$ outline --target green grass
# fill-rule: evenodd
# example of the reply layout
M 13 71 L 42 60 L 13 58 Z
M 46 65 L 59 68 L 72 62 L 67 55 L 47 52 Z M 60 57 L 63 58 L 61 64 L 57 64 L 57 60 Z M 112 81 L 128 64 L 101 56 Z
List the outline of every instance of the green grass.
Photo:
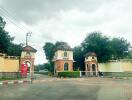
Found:
M 23 78 L 0 78 L 0 81 L 11 80 L 19 80 Z

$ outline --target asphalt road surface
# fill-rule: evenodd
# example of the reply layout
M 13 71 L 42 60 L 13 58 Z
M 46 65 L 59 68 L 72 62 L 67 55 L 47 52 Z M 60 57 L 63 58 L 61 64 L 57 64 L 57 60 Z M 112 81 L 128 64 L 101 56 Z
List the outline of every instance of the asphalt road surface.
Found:
M 69 79 L 65 79 L 47 78 L 46 80 L 41 78 L 41 80 L 36 80 L 32 83 L 34 84 L 20 84 L 14 85 L 0 86 L 0 100 L 132 100 L 132 80 L 115 79 L 101 78 L 85 78 Z

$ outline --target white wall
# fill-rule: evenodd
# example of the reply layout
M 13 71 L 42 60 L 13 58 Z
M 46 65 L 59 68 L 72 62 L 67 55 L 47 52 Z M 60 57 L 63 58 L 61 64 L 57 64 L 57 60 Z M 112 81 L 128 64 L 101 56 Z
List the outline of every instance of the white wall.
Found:
M 85 62 L 88 61 L 96 60 L 97 62 L 97 57 L 94 57 L 94 59 L 92 59 L 92 56 L 87 57 L 89 58 L 85 57 Z
M 103 63 L 99 63 L 99 71 L 106 72 L 121 72 L 132 71 L 132 62 L 131 62 L 117 61 L 119 62 L 115 62 Z
M 26 52 L 24 50 L 21 55 L 22 59 L 23 58 L 26 56 Z M 30 53 L 31 57 L 34 58 L 35 58 L 35 53 L 31 52 Z
M 64 57 L 64 53 L 65 51 L 61 50 L 59 50 L 55 52 L 55 56 L 53 57 L 57 60 L 58 59 L 64 59 L 65 58 L 69 60 L 73 60 L 73 51 L 66 51 L 67 52 L 67 57 Z

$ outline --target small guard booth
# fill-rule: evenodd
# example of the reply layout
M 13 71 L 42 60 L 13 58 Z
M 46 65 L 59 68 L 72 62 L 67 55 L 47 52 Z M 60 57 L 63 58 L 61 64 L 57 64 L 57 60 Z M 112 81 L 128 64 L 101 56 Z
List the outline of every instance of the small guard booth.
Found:
M 98 76 L 98 65 L 97 56 L 94 52 L 90 52 L 86 54 L 85 57 L 85 75 L 88 76 Z
M 27 46 L 24 47 L 21 54 L 20 62 L 20 66 L 22 77 L 27 77 L 27 69 L 29 69 L 30 78 L 33 78 L 34 71 L 34 67 L 35 53 L 38 51 L 32 47 L 27 45 Z

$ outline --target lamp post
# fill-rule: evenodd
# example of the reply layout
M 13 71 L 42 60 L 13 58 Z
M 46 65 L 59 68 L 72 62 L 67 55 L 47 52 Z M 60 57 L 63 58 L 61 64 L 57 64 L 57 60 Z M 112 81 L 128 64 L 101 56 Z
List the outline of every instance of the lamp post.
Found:
M 27 34 L 26 32 L 26 47 L 28 44 L 28 37 L 31 37 L 32 32 L 28 32 Z
M 31 37 L 32 32 L 28 32 L 27 34 L 26 32 L 26 46 L 28 46 L 28 38 Z M 30 81 L 32 84 L 32 77 L 33 79 L 32 73 L 32 69 L 31 71 L 32 66 L 31 64 L 30 69 Z

